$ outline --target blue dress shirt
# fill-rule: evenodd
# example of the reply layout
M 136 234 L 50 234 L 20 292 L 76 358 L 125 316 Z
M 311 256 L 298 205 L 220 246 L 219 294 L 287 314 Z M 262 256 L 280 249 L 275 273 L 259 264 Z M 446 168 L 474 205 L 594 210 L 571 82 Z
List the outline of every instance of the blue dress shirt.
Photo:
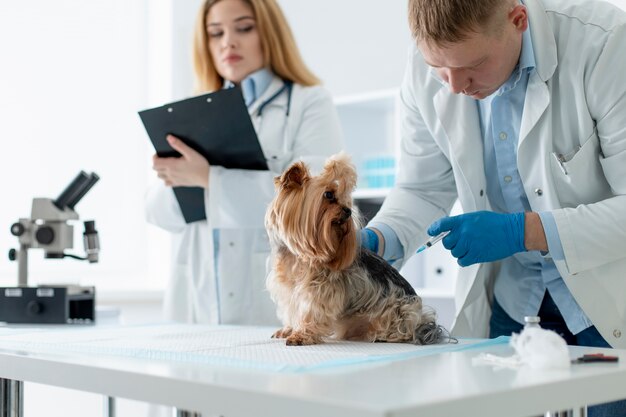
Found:
M 509 79 L 492 95 L 482 100 L 477 100 L 484 143 L 484 163 L 487 182 L 487 195 L 493 211 L 503 213 L 512 213 L 531 210 L 517 166 L 517 149 L 527 86 L 530 75 L 535 69 L 534 53 L 529 29 L 523 35 L 521 52 L 519 62 Z M 520 323 L 524 323 L 524 317 L 537 315 L 546 290 L 548 290 L 560 311 L 570 331 L 576 334 L 592 325 L 567 288 L 552 259 L 565 259 L 553 215 L 549 212 L 539 213 L 549 245 L 550 257 L 544 257 L 537 251 L 518 253 L 501 261 L 501 268 L 495 283 L 494 294 L 499 303 L 510 317 Z
M 266 90 L 269 86 L 273 78 L 273 74 L 268 68 L 263 68 L 247 76 L 241 83 L 242 93 L 247 107 L 250 107 Z M 224 88 L 232 88 L 235 84 L 227 80 L 224 83 Z

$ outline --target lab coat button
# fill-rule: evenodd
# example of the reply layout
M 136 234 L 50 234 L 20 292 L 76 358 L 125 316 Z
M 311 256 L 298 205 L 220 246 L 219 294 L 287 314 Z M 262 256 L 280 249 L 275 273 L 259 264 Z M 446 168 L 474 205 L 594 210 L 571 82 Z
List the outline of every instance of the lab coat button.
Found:
M 501 132 L 499 135 L 499 138 L 504 141 L 505 140 L 507 139 L 507 134 L 505 132 Z
M 233 292 L 229 292 L 228 295 L 230 298 L 234 297 L 234 293 Z
M 479 193 L 480 196 L 482 197 L 484 194 L 484 192 L 482 188 Z
M 620 338 L 621 336 L 621 331 L 617 329 L 615 329 L 613 333 L 614 337 L 616 338 Z
M 537 196 L 542 196 L 543 192 L 542 189 L 538 188 L 537 187 L 534 191 Z
M 234 245 L 234 242 L 229 242 L 229 246 L 232 247 L 234 247 L 235 243 Z
M 512 181 L 512 177 L 507 175 L 507 176 L 504 177 L 504 181 L 508 183 L 510 183 Z

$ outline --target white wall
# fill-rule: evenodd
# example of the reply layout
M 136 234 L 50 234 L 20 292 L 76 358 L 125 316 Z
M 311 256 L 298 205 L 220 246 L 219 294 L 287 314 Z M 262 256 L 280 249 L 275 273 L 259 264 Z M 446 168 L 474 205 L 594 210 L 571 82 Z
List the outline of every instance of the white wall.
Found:
M 56 280 L 82 281 L 112 288 L 163 288 L 166 264 L 156 262 L 167 249 L 166 236 L 145 223 L 142 206 L 143 191 L 152 173 L 149 168 L 150 145 L 136 115 L 136 110 L 188 95 L 192 92 L 191 47 L 193 23 L 200 0 L 156 0 L 83 2 L 78 0 L 60 0 L 52 3 L 40 0 L 0 3 L 0 52 L 4 60 L 0 72 L 0 118 L 2 122 L 4 151 L 0 153 L 0 192 L 4 199 L 0 213 L 0 285 L 10 285 L 15 281 L 16 265 L 7 261 L 6 252 L 18 241 L 7 232 L 12 222 L 29 214 L 31 197 L 56 197 L 80 169 L 97 171 L 103 178 L 76 208 L 84 219 L 96 219 L 102 242 L 102 261 L 98 266 L 70 261 L 43 261 L 41 251 L 33 251 L 31 258 L 33 282 Z M 397 87 L 401 81 L 409 38 L 406 20 L 406 1 L 384 2 L 369 0 L 316 1 L 280 0 L 306 61 L 336 96 Z M 626 0 L 612 0 L 619 6 L 626 7 Z M 82 242 L 76 241 L 76 249 L 80 253 Z
M 336 96 L 390 88 L 399 86 L 405 66 L 406 54 L 410 39 L 407 21 L 406 0 L 382 2 L 378 0 L 319 0 L 313 1 L 291 0 L 278 0 L 291 27 L 304 60 L 323 81 L 328 89 Z M 176 29 L 174 35 L 173 54 L 175 58 L 174 97 L 188 96 L 192 90 L 192 73 L 190 59 L 191 27 L 201 0 L 186 0 L 173 3 Z
M 148 84 L 146 74 L 152 71 L 148 64 L 149 13 L 147 1 L 103 0 L 96 1 L 62 0 L 51 2 L 39 0 L 0 3 L 0 54 L 2 58 L 0 69 L 0 114 L 3 150 L 0 154 L 0 193 L 3 197 L 0 212 L 0 285 L 16 285 L 17 265 L 9 262 L 6 255 L 9 248 L 17 246 L 17 239 L 9 234 L 10 225 L 22 217 L 29 217 L 32 197 L 56 198 L 80 170 L 94 171 L 102 178 L 75 208 L 83 220 L 95 219 L 102 246 L 100 262 L 93 265 L 72 260 L 44 260 L 42 250 L 30 250 L 30 284 L 69 283 L 94 284 L 101 288 L 163 288 L 165 271 L 155 267 L 151 250 L 162 253 L 167 250 L 167 242 L 144 222 L 143 196 L 150 173 L 150 145 L 136 112 L 148 104 Z M 83 255 L 82 224 L 76 224 L 74 254 Z
M 289 21 L 306 62 L 325 83 L 327 88 L 335 95 L 344 95 L 397 87 L 401 82 L 406 60 L 406 54 L 410 39 L 407 21 L 407 1 L 353 0 L 322 0 L 312 1 L 290 0 L 279 0 Z
M 319 0 L 313 1 L 291 0 L 278 0 L 288 20 L 305 61 L 335 96 L 340 96 L 398 87 L 401 81 L 405 66 L 408 47 L 411 41 L 407 20 L 407 0 L 395 1 L 365 0 Z M 176 71 L 174 95 L 180 97 L 190 94 L 192 84 L 189 47 L 192 31 L 184 25 L 192 22 L 201 0 L 187 0 L 174 3 L 177 26 L 174 49 Z M 626 0 L 607 0 L 612 3 L 626 10 Z

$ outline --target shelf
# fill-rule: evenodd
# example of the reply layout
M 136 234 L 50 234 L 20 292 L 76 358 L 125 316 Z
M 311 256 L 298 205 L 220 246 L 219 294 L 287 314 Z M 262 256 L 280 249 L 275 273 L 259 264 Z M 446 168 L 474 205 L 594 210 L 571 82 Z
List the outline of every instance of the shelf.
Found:
M 428 298 L 432 299 L 435 298 L 440 299 L 438 298 L 445 299 L 454 299 L 455 295 L 454 290 L 423 287 L 419 288 L 415 288 L 416 293 L 423 298 Z
M 361 188 L 356 190 L 353 194 L 353 199 L 384 199 L 390 191 L 390 188 L 364 188 L 366 189 Z
M 357 184 L 358 189 L 354 195 L 355 199 L 370 199 L 381 200 L 385 198 L 389 190 L 395 181 L 395 174 L 396 159 L 399 152 L 399 134 L 400 130 L 399 113 L 399 90 L 394 88 L 360 93 L 336 98 L 335 102 L 344 137 L 346 150 L 351 156 L 356 167 L 359 180 Z
M 393 106 L 395 101 L 399 96 L 399 89 L 388 89 L 386 90 L 381 90 L 350 95 L 339 97 L 334 100 L 336 106 L 340 108 L 346 106 L 372 107 L 379 106 L 384 103 L 388 106 Z
M 396 182 L 401 140 L 401 113 L 402 103 L 398 89 L 385 89 L 335 98 L 335 102 L 344 137 L 346 152 L 350 154 L 358 175 L 357 188 L 353 194 L 354 202 L 359 211 L 362 221 L 365 225 L 374 218 L 385 199 L 389 195 L 390 187 Z M 403 272 L 410 283 L 415 286 L 418 293 L 429 300 L 431 304 L 443 311 L 447 321 L 451 323 L 454 317 L 454 284 L 458 267 L 455 259 L 442 245 L 418 257 L 409 258 L 403 268 Z

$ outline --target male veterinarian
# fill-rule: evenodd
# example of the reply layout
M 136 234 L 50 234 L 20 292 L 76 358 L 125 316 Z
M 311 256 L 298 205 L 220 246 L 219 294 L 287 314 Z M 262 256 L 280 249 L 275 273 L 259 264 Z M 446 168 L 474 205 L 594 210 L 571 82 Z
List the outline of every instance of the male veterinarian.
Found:
M 561 333 L 569 344 L 626 348 L 626 119 L 626 13 L 609 4 L 593 0 L 441 0 L 409 0 L 409 23 L 414 40 L 401 93 L 404 108 L 401 153 L 397 184 L 385 200 L 382 210 L 361 233 L 363 245 L 402 265 L 429 236 L 449 231 L 443 242 L 461 266 L 456 292 L 457 316 L 451 332 L 456 336 L 495 337 L 521 331 L 524 316 L 541 316 L 541 326 Z M 626 401 L 602 406 L 606 415 L 626 415 Z M 465 214 L 445 218 L 457 197 Z

